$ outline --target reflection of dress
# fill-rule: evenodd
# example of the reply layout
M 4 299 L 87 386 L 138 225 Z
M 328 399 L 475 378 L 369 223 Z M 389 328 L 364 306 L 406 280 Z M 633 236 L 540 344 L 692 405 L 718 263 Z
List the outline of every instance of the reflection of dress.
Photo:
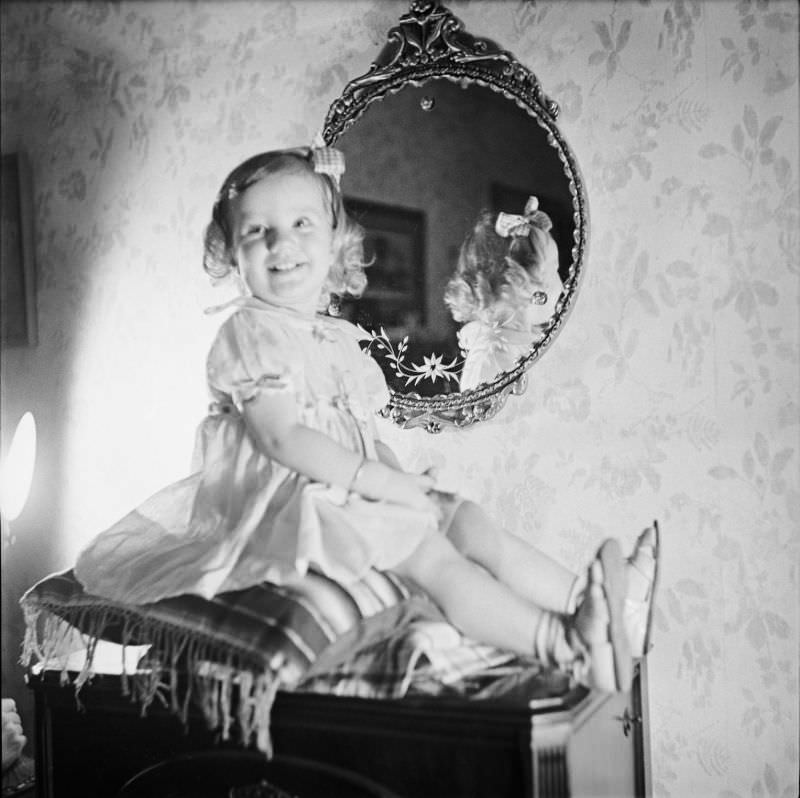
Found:
M 438 528 L 435 515 L 384 502 L 368 501 L 339 487 L 316 483 L 265 456 L 254 447 L 241 414 L 242 403 L 262 391 L 292 393 L 298 405 L 298 421 L 324 433 L 351 450 L 376 458 L 371 412 L 385 404 L 389 395 L 378 365 L 359 350 L 357 328 L 345 321 L 323 317 L 307 319 L 248 297 L 221 328 L 208 356 L 208 379 L 216 405 L 199 429 L 198 444 L 203 467 L 182 481 L 166 487 L 89 544 L 79 556 L 74 572 L 90 593 L 130 603 L 145 603 L 181 593 L 195 593 L 209 597 L 221 592 L 243 588 L 265 580 L 281 583 L 291 581 L 313 564 L 334 579 L 347 583 L 363 576 L 369 567 L 389 568 L 408 557 L 424 536 Z
M 461 391 L 476 388 L 479 384 L 491 382 L 502 373 L 515 367 L 519 358 L 527 354 L 535 342 L 541 337 L 539 333 L 528 330 L 517 330 L 496 322 L 492 323 L 477 320 L 466 323 L 458 332 L 459 346 L 466 354 L 460 380 Z

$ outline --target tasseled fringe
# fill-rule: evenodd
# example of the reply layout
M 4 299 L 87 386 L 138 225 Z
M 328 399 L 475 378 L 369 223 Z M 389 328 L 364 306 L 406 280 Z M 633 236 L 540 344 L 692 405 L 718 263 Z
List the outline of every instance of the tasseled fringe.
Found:
M 97 643 L 110 625 L 121 626 L 122 665 L 121 674 L 121 693 L 140 705 L 142 717 L 155 700 L 179 717 L 185 727 L 188 722 L 190 704 L 193 696 L 209 728 L 218 729 L 224 742 L 231 738 L 235 720 L 241 742 L 247 746 L 254 739 L 257 747 L 269 757 L 273 756 L 270 729 L 271 709 L 281 682 L 280 663 L 252 664 L 229 646 L 210 641 L 179 628 L 113 607 L 99 605 L 68 609 L 58 608 L 59 615 L 45 605 L 28 602 L 23 605 L 26 627 L 20 663 L 25 667 L 38 666 L 43 670 L 59 670 L 62 686 L 71 683 L 66 655 L 85 649 L 85 656 L 80 669 L 72 680 L 77 705 L 81 709 L 80 694 L 82 687 L 96 675 L 93 667 Z M 150 643 L 150 649 L 133 673 L 128 672 L 125 660 L 125 646 L 145 644 Z M 234 687 L 238 693 L 234 712 Z

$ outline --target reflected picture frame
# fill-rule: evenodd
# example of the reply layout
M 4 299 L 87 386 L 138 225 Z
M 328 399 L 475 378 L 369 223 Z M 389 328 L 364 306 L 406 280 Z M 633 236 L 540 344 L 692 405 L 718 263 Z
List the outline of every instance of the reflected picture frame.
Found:
M 0 165 L 0 216 L 2 220 L 0 236 L 0 342 L 5 347 L 23 347 L 36 345 L 37 337 L 35 266 L 33 240 L 31 174 L 24 152 L 2 154 Z
M 396 206 L 345 196 L 345 206 L 349 216 L 364 229 L 364 251 L 366 260 L 372 264 L 366 270 L 367 286 L 357 305 L 356 318 L 349 319 L 369 329 L 374 328 L 372 308 L 380 305 L 381 324 L 389 335 L 395 335 L 398 330 L 420 328 L 426 324 L 425 257 L 426 235 L 426 214 L 421 210 Z

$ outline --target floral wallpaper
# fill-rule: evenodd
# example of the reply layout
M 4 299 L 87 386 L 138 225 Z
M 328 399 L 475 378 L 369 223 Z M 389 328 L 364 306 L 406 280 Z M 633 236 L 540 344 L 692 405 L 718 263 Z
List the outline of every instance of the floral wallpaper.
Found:
M 604 536 L 615 533 L 627 546 L 654 516 L 662 523 L 664 550 L 655 647 L 648 661 L 653 793 L 660 798 L 795 796 L 798 765 L 798 535 L 800 520 L 798 141 L 798 6 L 790 0 L 590 2 L 454 0 L 449 5 L 471 33 L 496 39 L 533 70 L 561 108 L 561 128 L 582 168 L 592 216 L 588 263 L 578 301 L 559 339 L 530 373 L 529 387 L 491 423 L 438 436 L 384 426 L 384 434 L 411 467 L 439 464 L 443 482 L 484 503 L 501 523 L 578 569 Z M 200 237 L 216 187 L 232 165 L 258 150 L 310 141 L 347 79 L 364 72 L 407 3 L 367 0 L 2 3 L 2 151 L 24 151 L 32 165 L 39 344 L 2 351 L 3 450 L 12 424 L 28 408 L 38 416 L 40 449 L 32 495 L 24 513 L 7 531 L 3 547 L 3 693 L 13 692 L 33 722 L 16 663 L 21 622 L 14 605 L 22 590 L 50 571 L 68 567 L 81 544 L 164 483 L 187 473 L 194 426 L 204 412 L 203 357 L 218 322 L 201 311 L 222 300 L 200 269 Z

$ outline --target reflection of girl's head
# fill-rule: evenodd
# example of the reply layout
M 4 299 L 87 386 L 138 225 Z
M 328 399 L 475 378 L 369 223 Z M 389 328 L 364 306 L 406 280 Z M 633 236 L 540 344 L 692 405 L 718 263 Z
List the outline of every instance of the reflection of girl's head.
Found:
M 338 151 L 327 148 L 303 148 L 271 151 L 253 156 L 235 168 L 224 181 L 213 206 L 212 219 L 205 231 L 203 266 L 207 273 L 216 279 L 224 278 L 237 268 L 233 250 L 234 232 L 232 225 L 232 205 L 234 200 L 255 183 L 278 175 L 293 174 L 307 175 L 316 183 L 322 193 L 333 233 L 334 260 L 325 285 L 327 294 L 360 296 L 366 285 L 362 228 L 346 214 L 338 177 L 344 170 L 343 156 Z
M 535 325 L 542 325 L 552 316 L 563 287 L 558 274 L 558 250 L 549 232 L 549 218 L 539 210 L 531 223 L 525 222 L 514 231 L 502 235 L 498 232 L 500 215 L 483 211 L 462 244 L 455 273 L 445 290 L 445 302 L 457 322 L 467 322 L 479 319 L 488 322 L 504 322 L 514 318 Z

